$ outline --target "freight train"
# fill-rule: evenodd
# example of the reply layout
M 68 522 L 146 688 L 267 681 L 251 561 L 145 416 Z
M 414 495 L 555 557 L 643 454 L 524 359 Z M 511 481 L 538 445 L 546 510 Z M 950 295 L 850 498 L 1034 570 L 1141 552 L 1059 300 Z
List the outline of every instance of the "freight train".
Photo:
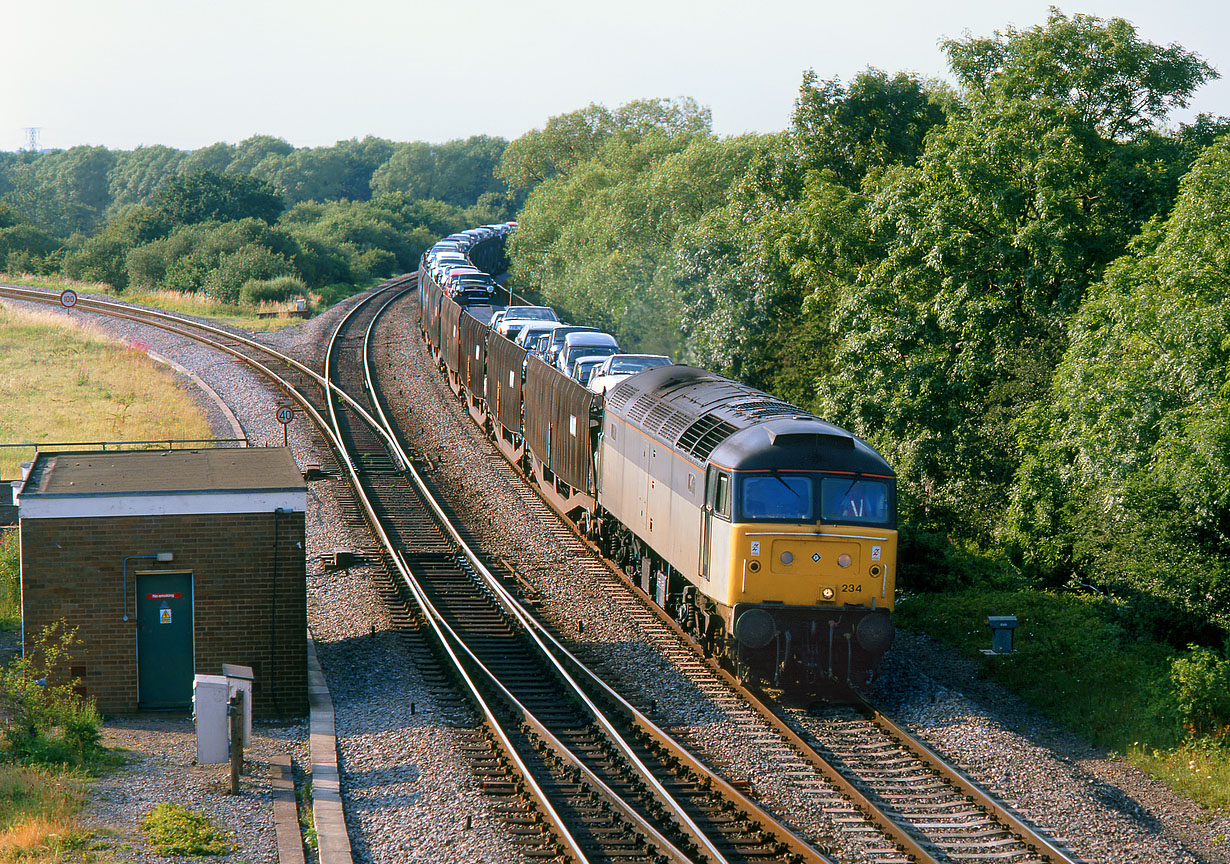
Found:
M 436 281 L 426 256 L 419 269 L 419 324 L 426 345 L 474 420 L 539 489 L 549 504 L 571 522 L 709 653 L 725 660 L 738 675 L 821 689 L 830 684 L 858 688 L 868 684 L 892 640 L 897 538 L 894 471 L 878 453 L 858 437 L 770 395 L 702 369 L 681 365 L 653 367 L 623 380 L 601 396 L 487 326 L 493 308 L 480 298 L 453 296 Z M 473 242 L 468 257 L 485 269 L 498 267 L 506 232 Z

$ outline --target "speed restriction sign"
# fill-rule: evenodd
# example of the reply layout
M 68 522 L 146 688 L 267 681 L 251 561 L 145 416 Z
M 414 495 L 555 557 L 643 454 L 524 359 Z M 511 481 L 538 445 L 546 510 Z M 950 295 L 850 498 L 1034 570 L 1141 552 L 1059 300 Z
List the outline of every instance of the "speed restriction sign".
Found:
M 278 421 L 285 425 L 292 422 L 294 414 L 293 408 L 290 406 L 284 405 L 277 408 L 275 416 Z
M 76 292 L 70 289 L 66 289 L 60 293 L 60 302 L 65 308 L 70 309 L 77 304 L 78 297 Z

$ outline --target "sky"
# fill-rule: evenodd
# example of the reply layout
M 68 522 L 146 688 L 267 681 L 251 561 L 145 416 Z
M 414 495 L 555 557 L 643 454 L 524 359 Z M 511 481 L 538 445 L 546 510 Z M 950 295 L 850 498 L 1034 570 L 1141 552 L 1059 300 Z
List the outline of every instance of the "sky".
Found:
M 555 116 L 597 102 L 612 108 L 635 99 L 688 96 L 710 109 L 719 136 L 786 129 L 804 70 L 847 81 L 867 67 L 948 79 L 940 40 L 1043 25 L 1052 4 L 1065 13 L 1127 18 L 1146 41 L 1180 44 L 1230 77 L 1230 4 L 1222 0 L 1088 0 L 1079 6 L 1024 0 L 642 0 L 596 3 L 581 0 L 216 0 L 194 3 L 172 0 L 0 0 L 0 16 L 5 34 L 0 96 L 0 151 L 26 147 L 28 127 L 38 127 L 41 148 L 101 145 L 117 151 L 162 144 L 184 150 L 266 134 L 305 148 L 371 135 L 398 141 L 444 141 L 482 134 L 514 139 Z M 1206 84 L 1173 120 L 1188 121 L 1199 112 L 1230 116 L 1230 80 Z

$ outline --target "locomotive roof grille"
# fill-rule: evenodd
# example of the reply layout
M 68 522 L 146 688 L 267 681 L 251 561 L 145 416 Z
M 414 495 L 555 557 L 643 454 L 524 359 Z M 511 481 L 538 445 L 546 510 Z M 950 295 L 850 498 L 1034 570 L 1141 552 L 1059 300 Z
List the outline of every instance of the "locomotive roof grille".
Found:
M 842 450 L 855 450 L 854 438 L 850 436 L 811 432 L 776 432 L 769 430 L 767 434 L 771 445 L 785 447 L 805 447 Z
M 648 412 L 644 419 L 643 424 L 646 428 L 650 428 L 656 431 L 661 428 L 661 426 L 671 415 L 675 413 L 673 408 L 669 404 L 662 402 L 657 402 Z
M 774 399 L 758 399 L 744 402 L 737 402 L 729 403 L 724 407 L 735 415 L 756 421 L 781 416 L 797 416 L 800 409 L 787 403 Z
M 635 386 L 627 383 L 627 378 L 623 381 L 620 381 L 607 395 L 607 405 L 615 410 L 622 410 L 627 403 L 637 392 Z
M 650 410 L 658 401 L 655 394 L 651 393 L 643 393 L 639 397 L 628 409 L 627 415 L 629 420 L 637 425 L 643 425 L 645 419 Z
M 737 430 L 734 426 L 712 414 L 707 414 L 690 425 L 677 441 L 677 446 L 703 463 L 717 446 Z

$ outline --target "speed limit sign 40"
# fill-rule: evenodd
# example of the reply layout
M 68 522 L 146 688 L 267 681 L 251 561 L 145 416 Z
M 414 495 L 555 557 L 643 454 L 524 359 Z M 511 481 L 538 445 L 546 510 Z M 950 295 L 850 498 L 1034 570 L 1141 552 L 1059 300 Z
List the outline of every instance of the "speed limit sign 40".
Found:
M 278 421 L 285 425 L 291 423 L 293 419 L 294 412 L 292 407 L 283 405 L 277 408 L 275 416 Z

